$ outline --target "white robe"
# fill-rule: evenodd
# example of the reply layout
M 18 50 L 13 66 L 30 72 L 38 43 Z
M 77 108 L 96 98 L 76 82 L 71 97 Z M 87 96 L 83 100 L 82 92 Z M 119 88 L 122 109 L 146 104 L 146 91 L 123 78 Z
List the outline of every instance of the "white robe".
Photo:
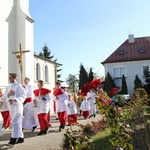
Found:
M 90 109 L 89 114 L 90 116 L 96 113 L 96 103 L 95 105 L 96 102 L 95 97 L 95 93 L 93 92 L 88 92 L 87 94 L 87 98 L 90 104 L 91 110 Z
M 0 102 L 4 103 L 3 104 L 2 108 L 0 108 L 0 112 L 4 112 L 9 110 L 8 105 L 5 99 L 4 100 L 4 96 L 0 97 Z
M 85 111 L 90 111 L 91 109 L 90 104 L 87 100 L 83 100 L 81 103 L 80 110 Z
M 53 97 L 55 97 L 56 105 L 56 113 L 62 112 L 66 111 L 67 113 L 67 100 L 68 96 L 66 92 L 65 92 L 57 97 L 59 98 L 57 100 L 55 96 Z
M 2 129 L 2 123 L 0 121 L 0 136 L 4 135 L 3 134 Z
M 67 103 L 68 101 L 68 105 L 67 114 L 70 115 L 77 114 L 77 108 L 75 102 L 72 100 L 68 100 Z
M 38 98 L 38 96 L 35 96 L 34 100 L 35 99 L 37 103 L 37 114 L 44 113 L 48 113 L 48 112 L 50 109 L 49 103 L 51 99 L 50 94 L 48 94 L 44 96 L 45 98 L 45 100 L 42 100 L 42 98 Z
M 22 127 L 23 111 L 23 102 L 24 102 L 26 98 L 26 94 L 25 90 L 22 85 L 16 82 L 14 82 L 7 86 L 5 92 L 4 96 L 7 102 L 8 102 L 8 106 L 12 122 L 12 133 L 11 137 L 14 138 L 23 138 L 24 136 L 22 131 Z M 15 91 L 15 95 L 13 96 L 8 97 L 7 95 L 11 90 L 14 91 Z M 9 103 L 9 99 L 15 99 L 16 101 L 11 104 Z
M 29 102 L 24 105 L 23 120 L 22 128 L 25 129 L 32 129 L 34 127 L 39 125 L 37 114 L 37 111 L 35 107 L 34 106 L 33 100 L 32 102 Z M 26 93 L 26 98 L 33 98 L 33 89 L 31 85 L 30 84 L 26 84 L 28 85 L 25 85 Z

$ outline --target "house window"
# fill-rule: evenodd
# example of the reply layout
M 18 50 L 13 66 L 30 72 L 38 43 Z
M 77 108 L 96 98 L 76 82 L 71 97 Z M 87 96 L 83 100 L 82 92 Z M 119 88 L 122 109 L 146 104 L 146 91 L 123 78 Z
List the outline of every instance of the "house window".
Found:
M 119 55 L 124 55 L 124 51 L 122 50 L 120 50 L 119 53 Z
M 146 75 L 148 69 L 148 66 L 144 65 L 146 66 L 143 66 L 143 76 L 147 76 Z
M 140 49 L 139 52 L 140 53 L 144 53 L 144 49 Z
M 45 82 L 49 82 L 48 73 L 48 66 L 46 64 L 45 69 Z
M 118 67 L 120 68 L 115 68 L 113 69 L 114 77 L 115 78 L 119 78 L 123 76 L 123 73 L 125 76 L 125 67 Z
M 37 81 L 40 80 L 40 64 L 38 62 L 36 65 L 36 79 Z

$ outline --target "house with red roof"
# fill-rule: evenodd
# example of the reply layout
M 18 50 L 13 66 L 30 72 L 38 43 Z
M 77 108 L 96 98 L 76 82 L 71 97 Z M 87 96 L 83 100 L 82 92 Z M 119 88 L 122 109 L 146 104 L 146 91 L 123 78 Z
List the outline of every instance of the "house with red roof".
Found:
M 128 91 L 130 95 L 133 93 L 134 87 L 134 81 L 136 74 L 138 75 L 142 82 L 143 84 L 145 81 L 145 79 L 144 74 L 147 67 L 150 67 L 150 37 L 144 37 L 134 38 L 134 36 L 135 35 L 131 34 L 127 37 L 129 38 L 123 42 L 107 59 L 102 62 L 103 66 L 104 64 L 105 71 L 105 75 L 109 72 L 113 78 L 117 87 L 121 90 L 122 80 L 122 75 L 124 74 L 126 78 L 127 88 L 128 86 Z

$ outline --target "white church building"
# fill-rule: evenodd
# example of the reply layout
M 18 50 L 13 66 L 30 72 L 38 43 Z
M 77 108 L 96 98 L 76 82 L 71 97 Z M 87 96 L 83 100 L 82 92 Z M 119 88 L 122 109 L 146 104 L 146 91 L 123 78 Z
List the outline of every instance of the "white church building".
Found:
M 21 82 L 21 76 L 20 69 L 18 63 L 18 59 L 16 59 L 16 55 L 11 52 L 18 51 L 19 47 L 20 42 L 21 43 L 22 49 L 24 50 L 28 50 L 30 51 L 25 53 L 24 52 L 22 61 L 23 67 L 23 78 L 27 77 L 31 78 L 30 79 L 31 84 L 35 87 L 37 86 L 37 81 L 42 79 L 45 83 L 45 87 L 50 89 L 52 92 L 54 88 L 56 80 L 57 80 L 57 73 L 56 71 L 59 64 L 50 60 L 42 58 L 37 55 L 34 54 L 34 41 L 34 21 L 29 12 L 29 0 L 0 0 L 0 54 L 0 86 L 1 88 L 5 88 L 8 84 L 9 83 L 8 79 L 8 75 L 10 72 L 17 73 L 18 77 L 18 82 Z

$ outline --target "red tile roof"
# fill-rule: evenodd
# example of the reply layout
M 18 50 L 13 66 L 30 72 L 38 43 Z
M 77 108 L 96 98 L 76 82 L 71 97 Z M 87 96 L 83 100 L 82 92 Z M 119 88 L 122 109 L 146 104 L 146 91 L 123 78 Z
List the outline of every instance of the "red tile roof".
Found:
M 138 38 L 134 38 L 134 43 L 129 43 L 128 39 L 112 53 L 106 60 L 102 62 L 102 64 L 109 63 L 118 62 L 133 61 L 142 60 L 146 60 L 150 59 L 150 37 L 142 37 Z

